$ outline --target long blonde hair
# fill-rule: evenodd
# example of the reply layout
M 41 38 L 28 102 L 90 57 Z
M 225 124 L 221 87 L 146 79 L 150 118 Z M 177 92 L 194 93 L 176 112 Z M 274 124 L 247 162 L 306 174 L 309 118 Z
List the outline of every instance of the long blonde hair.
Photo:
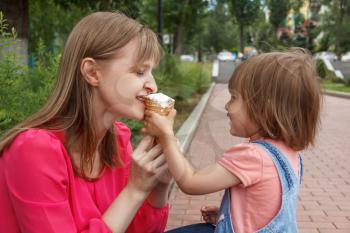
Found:
M 113 58 L 119 49 L 135 38 L 139 40 L 138 63 L 148 59 L 152 59 L 157 63 L 159 62 L 161 50 L 157 37 L 154 32 L 132 19 L 119 12 L 97 12 L 83 18 L 74 28 L 68 37 L 60 62 L 58 73 L 58 77 L 54 87 L 53 92 L 44 106 L 38 111 L 8 131 L 2 138 L 0 144 L 0 156 L 11 143 L 18 134 L 30 128 L 39 128 L 54 131 L 65 131 L 65 136 L 67 144 L 65 146 L 69 152 L 72 147 L 73 143 L 80 142 L 81 153 L 79 174 L 86 178 L 86 170 L 92 170 L 94 159 L 94 154 L 98 145 L 95 128 L 91 122 L 93 122 L 92 95 L 92 89 L 82 76 L 80 69 L 80 64 L 83 58 L 88 57 L 98 60 L 108 60 Z M 115 156 L 117 152 L 117 146 L 115 142 L 114 125 L 107 132 L 99 145 L 98 150 L 100 152 L 102 165 L 110 167 L 121 165 L 122 163 L 119 156 Z
M 314 144 L 316 133 L 320 123 L 320 112 L 322 101 L 319 79 L 315 66 L 315 64 L 307 50 L 300 48 L 293 48 L 286 52 L 275 52 L 260 54 L 249 59 L 236 68 L 229 82 L 229 89 L 240 93 L 247 108 L 249 117 L 260 127 L 262 136 L 268 137 L 281 140 L 295 150 L 302 150 L 306 148 L 310 145 Z

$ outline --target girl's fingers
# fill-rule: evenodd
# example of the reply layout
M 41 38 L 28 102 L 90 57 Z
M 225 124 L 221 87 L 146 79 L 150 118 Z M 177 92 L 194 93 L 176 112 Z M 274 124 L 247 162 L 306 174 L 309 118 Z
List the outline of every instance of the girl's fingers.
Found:
M 144 112 L 144 116 L 147 118 L 152 118 L 152 117 L 157 115 L 154 114 L 158 114 L 154 112 L 149 110 L 147 110 Z
M 217 212 L 207 212 L 209 213 L 205 212 L 207 213 L 202 213 L 203 218 L 205 216 L 209 216 L 207 217 L 212 216 L 216 216 L 217 214 Z
M 203 206 L 201 209 L 201 211 L 210 212 L 216 212 L 220 209 L 216 206 Z
M 175 118 L 177 112 L 175 108 L 171 110 L 169 114 L 172 118 Z

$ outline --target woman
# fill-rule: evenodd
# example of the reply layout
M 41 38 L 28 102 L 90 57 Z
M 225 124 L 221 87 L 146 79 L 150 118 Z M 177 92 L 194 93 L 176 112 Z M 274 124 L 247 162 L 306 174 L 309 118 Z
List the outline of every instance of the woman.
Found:
M 143 120 L 145 106 L 141 97 L 158 90 L 152 74 L 152 69 L 159 62 L 160 48 L 156 35 L 149 29 L 120 13 L 98 12 L 85 17 L 77 24 L 69 36 L 60 63 L 57 81 L 51 96 L 43 108 L 7 132 L 0 141 L 0 203 L 0 232 L 47 232 L 164 232 L 168 214 L 167 197 L 169 178 L 158 180 L 166 174 L 167 169 L 160 145 L 153 146 L 153 137 L 145 136 L 133 153 L 130 142 L 130 131 L 125 124 L 115 121 L 121 117 Z

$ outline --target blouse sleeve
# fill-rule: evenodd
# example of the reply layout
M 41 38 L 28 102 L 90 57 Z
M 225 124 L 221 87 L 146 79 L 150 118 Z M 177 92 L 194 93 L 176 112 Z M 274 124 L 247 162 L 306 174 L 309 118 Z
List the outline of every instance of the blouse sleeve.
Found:
M 68 197 L 69 179 L 68 164 L 67 157 L 64 153 L 64 148 L 61 142 L 49 132 L 44 130 L 29 130 L 18 135 L 7 152 L 5 177 L 7 184 L 11 201 L 21 232 L 32 233 L 37 232 L 56 233 L 63 233 L 78 232 L 75 222 L 71 212 L 70 203 Z M 111 232 L 104 222 L 99 218 L 91 218 L 85 229 L 79 232 L 104 233 Z
M 167 205 L 162 208 L 156 208 L 150 205 L 146 200 L 142 205 L 136 214 L 132 222 L 128 228 L 126 233 L 140 233 L 138 232 L 147 233 L 163 233 L 165 229 L 167 223 L 168 217 L 168 212 L 169 206 Z M 130 140 L 131 133 L 129 128 L 124 124 L 119 122 L 116 124 L 118 137 L 119 151 L 120 151 L 125 165 L 125 169 L 127 169 L 127 175 L 130 171 L 131 162 L 132 146 Z
M 263 170 L 263 160 L 258 150 L 252 145 L 248 143 L 242 143 L 233 147 L 226 152 L 218 162 L 222 166 L 239 178 L 244 188 L 252 185 L 260 181 L 262 176 Z
M 136 233 L 140 232 L 145 233 L 164 233 L 168 218 L 168 205 L 162 208 L 156 208 L 152 206 L 146 201 L 145 201 L 137 213 L 134 219 L 129 227 L 127 231 L 127 233 Z

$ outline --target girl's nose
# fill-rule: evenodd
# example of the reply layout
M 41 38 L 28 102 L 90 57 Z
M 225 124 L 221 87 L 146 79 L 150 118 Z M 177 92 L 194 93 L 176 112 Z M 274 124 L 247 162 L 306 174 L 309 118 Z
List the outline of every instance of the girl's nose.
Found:
M 226 103 L 225 106 L 225 108 L 228 112 L 228 104 L 230 103 Z

